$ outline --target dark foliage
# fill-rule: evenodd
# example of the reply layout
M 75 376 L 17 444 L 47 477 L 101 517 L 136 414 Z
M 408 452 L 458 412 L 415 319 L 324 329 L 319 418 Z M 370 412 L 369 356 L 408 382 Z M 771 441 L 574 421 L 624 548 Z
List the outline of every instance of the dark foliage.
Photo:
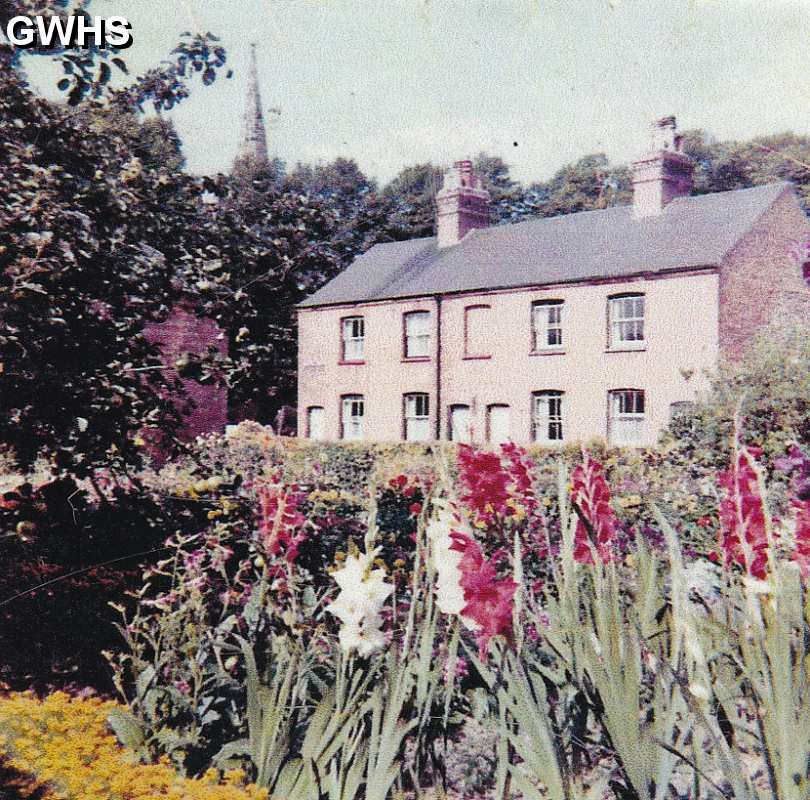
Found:
M 100 651 L 117 647 L 120 639 L 112 624 L 119 616 L 108 603 L 128 603 L 127 593 L 140 585 L 143 564 L 156 561 L 162 554 L 163 541 L 175 530 L 194 531 L 207 526 L 206 509 L 199 504 L 185 504 L 120 487 L 107 490 L 103 501 L 87 496 L 71 479 L 60 479 L 35 488 L 28 483 L 0 497 L 0 529 L 7 532 L 0 540 L 0 680 L 15 689 L 78 686 L 91 686 L 103 692 L 113 692 L 108 667 Z

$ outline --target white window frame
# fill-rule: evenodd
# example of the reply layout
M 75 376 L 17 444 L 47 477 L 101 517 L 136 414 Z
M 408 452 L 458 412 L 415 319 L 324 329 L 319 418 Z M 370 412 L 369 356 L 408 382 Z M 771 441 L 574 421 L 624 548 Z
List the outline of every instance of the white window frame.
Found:
M 564 300 L 542 300 L 532 303 L 532 352 L 556 351 L 564 349 L 563 316 Z
M 341 321 L 341 339 L 342 343 L 341 360 L 346 363 L 357 362 L 362 362 L 365 357 L 364 347 L 365 335 L 365 322 L 363 316 L 353 316 L 349 317 L 344 317 Z
M 646 398 L 645 391 L 640 389 L 616 389 L 608 392 L 608 439 L 611 446 L 637 446 L 644 441 L 646 414 Z
M 362 441 L 364 436 L 365 401 L 363 395 L 355 394 L 353 395 L 344 395 L 341 399 L 341 439 L 348 441 Z
M 430 312 L 422 309 L 404 313 L 404 358 L 429 358 L 431 345 Z
M 404 394 L 403 401 L 404 428 L 403 433 L 404 441 L 427 441 L 431 439 L 430 420 L 430 394 L 421 392 L 413 392 Z
M 487 343 L 491 342 L 492 329 L 487 330 L 487 322 L 491 327 L 492 315 L 492 307 L 488 304 L 476 304 L 464 307 L 464 359 L 487 359 L 491 358 L 491 348 L 485 352 L 475 352 L 471 347 L 471 339 L 474 334 L 480 334 L 480 331 L 474 331 L 473 326 L 474 322 L 481 326 L 487 338 Z
M 322 406 L 311 406 L 306 408 L 306 434 L 307 438 L 316 441 L 320 441 L 326 439 L 326 431 L 325 408 Z M 314 436 L 313 434 L 312 415 L 313 412 L 319 412 L 322 414 L 322 418 L 321 422 L 322 428 L 320 435 Z
M 472 441 L 472 410 L 470 405 L 462 403 L 457 403 L 449 405 L 448 410 L 447 437 L 449 441 L 468 444 Z M 456 431 L 454 427 L 454 411 L 466 411 L 468 416 L 467 431 Z
M 501 403 L 494 403 L 487 406 L 486 412 L 487 414 L 487 441 L 492 444 L 501 444 L 511 440 L 511 408 L 509 404 Z M 501 439 L 496 439 L 493 435 L 493 427 L 492 423 L 493 417 L 493 412 L 505 411 L 506 415 L 507 425 L 509 430 L 505 438 Z
M 628 293 L 610 297 L 608 301 L 609 327 L 609 348 L 615 350 L 621 350 L 644 349 L 646 345 L 646 296 L 642 293 Z
M 564 409 L 565 407 L 564 392 L 557 390 L 545 390 L 532 393 L 532 437 L 534 442 L 539 444 L 556 445 L 565 441 Z

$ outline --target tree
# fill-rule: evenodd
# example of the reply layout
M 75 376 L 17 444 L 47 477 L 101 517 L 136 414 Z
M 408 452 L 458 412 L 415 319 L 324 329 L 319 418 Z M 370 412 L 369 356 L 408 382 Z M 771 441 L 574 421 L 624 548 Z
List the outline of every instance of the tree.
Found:
M 183 264 L 187 272 L 204 269 L 209 260 L 206 239 L 199 225 L 203 182 L 173 170 L 178 154 L 171 127 L 162 123 L 140 124 L 131 114 L 148 101 L 157 109 L 170 108 L 188 94 L 188 77 L 197 72 L 210 84 L 226 56 L 210 35 L 187 35 L 174 52 L 174 59 L 123 89 L 109 91 L 110 57 L 122 72 L 126 63 L 110 52 L 58 51 L 68 77 L 59 83 L 76 109 L 50 104 L 34 96 L 18 72 L 19 52 L 0 45 L 0 177 L 5 193 L 0 218 L 3 240 L 0 249 L 0 443 L 12 447 L 22 467 L 30 466 L 38 455 L 47 455 L 54 470 L 90 477 L 97 466 L 124 472 L 142 462 L 139 432 L 147 427 L 160 426 L 170 437 L 178 424 L 178 410 L 169 398 L 180 389 L 177 380 L 142 334 L 146 322 L 165 318 L 173 304 L 193 286 L 178 279 L 176 265 Z M 0 22 L 27 10 L 26 0 L 2 0 Z M 63 4 L 53 2 L 50 11 L 63 14 Z M 106 93 L 107 104 L 93 99 Z
M 532 213 L 531 205 L 526 202 L 526 195 L 521 185 L 510 177 L 510 168 L 501 157 L 481 152 L 473 160 L 473 166 L 475 173 L 481 177 L 484 188 L 488 190 L 492 199 L 492 206 L 495 218 L 499 223 L 515 222 Z
M 610 206 L 626 204 L 631 201 L 629 169 L 621 167 L 612 167 L 604 153 L 598 153 L 585 156 L 573 163 L 562 167 L 546 184 L 536 184 L 530 187 L 536 191 L 539 197 L 539 211 L 542 216 L 553 216 L 606 208 Z
M 744 142 L 718 142 L 703 130 L 684 131 L 684 151 L 696 161 L 695 180 L 695 193 L 700 194 L 746 188 L 775 181 L 786 180 L 793 182 L 805 209 L 810 211 L 810 137 L 787 133 L 771 136 L 758 137 Z
M 394 212 L 401 228 L 408 232 L 407 238 L 429 237 L 435 235 L 435 198 L 442 185 L 444 173 L 442 169 L 429 162 L 403 168 L 383 189 L 383 195 L 394 203 Z
M 207 185 L 218 201 L 209 205 L 203 224 L 211 263 L 199 294 L 199 311 L 215 320 L 226 333 L 230 353 L 224 364 L 215 358 L 194 365 L 201 380 L 210 379 L 216 371 L 225 376 L 234 417 L 250 416 L 263 421 L 273 420 L 279 407 L 295 403 L 297 364 L 295 306 L 376 243 L 404 237 L 405 233 L 391 219 L 391 200 L 377 196 L 375 184 L 364 175 L 353 160 L 339 159 L 329 164 L 311 166 L 299 164 L 279 183 L 271 170 L 258 167 L 249 176 L 246 172 L 212 179 Z M 195 280 L 193 267 L 185 283 Z

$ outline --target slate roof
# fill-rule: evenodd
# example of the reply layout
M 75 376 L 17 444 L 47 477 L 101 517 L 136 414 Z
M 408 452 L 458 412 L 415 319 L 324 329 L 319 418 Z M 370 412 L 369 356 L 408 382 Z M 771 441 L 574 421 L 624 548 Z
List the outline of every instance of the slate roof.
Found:
M 635 219 L 631 205 L 498 226 L 473 231 L 456 245 L 439 251 L 435 237 L 375 245 L 327 284 L 299 305 L 305 307 L 441 294 L 477 290 L 551 285 L 588 279 L 620 278 L 625 276 L 683 270 L 696 267 L 716 266 L 791 184 L 784 181 L 747 189 L 679 198 L 667 205 L 659 216 Z

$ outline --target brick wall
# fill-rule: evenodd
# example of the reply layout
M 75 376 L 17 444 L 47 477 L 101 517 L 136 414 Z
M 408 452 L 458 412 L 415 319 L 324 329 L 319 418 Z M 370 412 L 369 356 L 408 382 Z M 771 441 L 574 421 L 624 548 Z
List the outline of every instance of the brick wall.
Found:
M 810 326 L 810 289 L 802 276 L 802 268 L 793 254 L 796 243 L 810 238 L 810 221 L 799 205 L 794 192 L 788 188 L 725 258 L 720 272 L 719 295 L 719 337 L 721 354 L 727 358 L 739 359 L 757 332 L 766 326 L 794 320 L 801 321 Z
M 178 306 L 172 312 L 168 319 L 162 323 L 151 323 L 146 326 L 145 335 L 150 342 L 159 345 L 167 363 L 171 364 L 183 353 L 206 353 L 209 346 L 214 346 L 224 355 L 227 351 L 227 340 L 218 337 L 222 330 L 211 319 L 197 317 L 190 309 Z M 225 388 L 200 384 L 195 381 L 185 379 L 183 383 L 184 389 L 196 406 L 185 417 L 185 424 L 180 437 L 188 440 L 205 433 L 224 430 L 227 420 L 227 392 Z

